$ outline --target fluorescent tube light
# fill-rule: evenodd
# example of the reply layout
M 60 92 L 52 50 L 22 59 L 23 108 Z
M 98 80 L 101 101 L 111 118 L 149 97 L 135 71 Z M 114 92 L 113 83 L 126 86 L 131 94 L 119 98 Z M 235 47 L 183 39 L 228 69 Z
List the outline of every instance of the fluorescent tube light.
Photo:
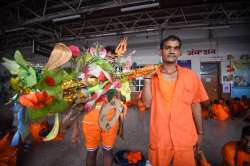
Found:
M 106 33 L 102 34 L 90 35 L 90 37 L 100 37 L 111 36 L 118 35 L 118 33 L 114 32 L 112 33 Z
M 203 27 L 202 29 L 206 30 L 219 29 L 226 29 L 231 27 L 228 25 L 220 25 L 222 26 L 217 26 Z
M 146 4 L 135 6 L 133 6 L 121 8 L 121 12 L 135 11 L 136 10 L 145 9 L 149 8 L 158 7 L 159 6 L 159 2 L 157 2 L 155 3 Z
M 69 20 L 76 19 L 81 17 L 81 15 L 70 15 L 72 16 L 67 16 L 58 18 L 52 19 L 53 22 L 57 22 Z

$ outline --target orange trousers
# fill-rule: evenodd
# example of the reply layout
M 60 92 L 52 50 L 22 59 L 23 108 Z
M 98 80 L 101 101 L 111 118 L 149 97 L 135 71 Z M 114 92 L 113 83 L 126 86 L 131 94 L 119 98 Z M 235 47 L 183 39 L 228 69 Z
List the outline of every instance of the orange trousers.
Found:
M 152 166 L 168 166 L 172 160 L 174 166 L 195 166 L 194 150 L 193 147 L 187 148 L 179 148 L 169 147 L 171 148 L 161 149 L 155 149 L 149 148 L 149 159 Z

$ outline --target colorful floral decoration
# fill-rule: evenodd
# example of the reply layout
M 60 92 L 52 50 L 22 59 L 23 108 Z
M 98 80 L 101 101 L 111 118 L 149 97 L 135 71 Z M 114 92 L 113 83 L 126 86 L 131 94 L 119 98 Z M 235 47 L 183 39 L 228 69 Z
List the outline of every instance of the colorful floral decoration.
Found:
M 20 119 L 20 128 L 13 144 L 17 144 L 19 137 L 18 135 L 26 135 L 23 133 L 28 131 L 23 129 L 27 121 L 33 122 L 49 116 L 55 116 L 55 121 L 53 129 L 44 140 L 48 141 L 55 138 L 60 128 L 66 128 L 63 123 L 59 128 L 59 114 L 68 110 L 67 118 L 63 120 L 66 125 L 66 121 L 72 121 L 72 117 L 77 118 L 85 111 L 90 111 L 99 99 L 106 95 L 109 91 L 115 89 L 121 92 L 128 102 L 130 99 L 130 80 L 137 77 L 144 75 L 156 69 L 159 66 L 152 66 L 136 70 L 129 71 L 132 64 L 131 55 L 135 53 L 135 50 L 125 58 L 122 58 L 127 49 L 127 38 L 123 38 L 116 48 L 116 60 L 115 64 L 112 64 L 105 58 L 107 53 L 106 49 L 101 45 L 97 43 L 95 46 L 88 49 L 81 49 L 74 45 L 70 45 L 69 47 L 62 43 L 57 43 L 52 51 L 47 63 L 43 68 L 41 72 L 30 63 L 24 59 L 20 51 L 17 50 L 14 55 L 14 60 L 3 58 L 3 65 L 8 69 L 12 76 L 10 82 L 14 92 L 14 96 L 11 100 L 19 106 L 15 108 L 17 112 L 21 110 Z M 123 71 L 119 71 L 115 70 L 116 67 L 120 67 L 126 69 Z M 71 63 L 70 68 L 65 68 L 65 63 Z M 24 124 L 23 118 L 26 120 Z

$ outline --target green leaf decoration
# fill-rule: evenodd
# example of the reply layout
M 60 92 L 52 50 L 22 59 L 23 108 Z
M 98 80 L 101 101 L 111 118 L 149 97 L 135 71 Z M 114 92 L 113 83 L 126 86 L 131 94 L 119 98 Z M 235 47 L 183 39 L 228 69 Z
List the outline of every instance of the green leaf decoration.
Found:
M 126 98 L 126 102 L 127 101 L 131 100 L 131 91 L 129 81 L 126 81 L 122 82 L 120 89 L 121 93 L 121 95 L 125 97 Z
M 4 57 L 2 58 L 4 62 L 2 63 L 1 63 L 4 67 L 8 69 L 11 74 L 16 75 L 18 74 L 18 71 L 20 67 L 21 66 L 17 64 L 16 61 L 10 60 Z
M 23 58 L 23 57 L 20 51 L 18 50 L 16 50 L 14 56 L 14 58 L 17 63 L 18 64 L 22 67 L 28 70 L 29 65 L 28 64 Z
M 26 83 L 27 87 L 30 87 L 36 85 L 34 84 L 38 84 L 37 83 L 36 71 L 31 67 L 29 67 L 28 70 L 29 76 L 25 78 Z
M 38 83 L 36 88 L 42 90 L 47 91 L 50 96 L 56 96 L 61 97 L 63 93 L 63 90 L 61 88 L 61 83 L 64 77 L 67 77 L 67 73 L 64 70 L 60 69 L 59 70 L 55 70 L 53 71 L 49 70 L 45 70 L 42 76 L 40 81 Z M 45 80 L 48 76 L 53 78 L 55 81 L 55 85 L 53 86 L 49 86 L 45 81 Z
M 23 86 L 27 87 L 31 87 L 35 85 L 36 83 L 37 85 L 37 79 L 36 72 L 32 67 L 28 67 L 27 69 L 21 67 L 18 72 L 18 76 L 20 79 Z
M 40 109 L 36 109 L 32 108 L 28 109 L 29 116 L 32 121 L 38 121 L 39 119 L 49 115 L 51 113 L 59 113 L 65 111 L 66 108 L 67 110 L 68 105 L 69 104 L 65 101 L 61 99 L 57 98 L 55 98 L 53 102 L 50 104 L 45 106 L 44 108 Z
M 76 77 L 75 73 L 71 73 L 69 74 L 68 72 L 64 71 L 63 74 L 63 80 L 71 80 L 76 78 Z
M 101 58 L 98 58 L 95 62 L 95 64 L 99 65 L 101 68 L 107 72 L 111 73 L 114 72 L 112 65 L 105 60 Z

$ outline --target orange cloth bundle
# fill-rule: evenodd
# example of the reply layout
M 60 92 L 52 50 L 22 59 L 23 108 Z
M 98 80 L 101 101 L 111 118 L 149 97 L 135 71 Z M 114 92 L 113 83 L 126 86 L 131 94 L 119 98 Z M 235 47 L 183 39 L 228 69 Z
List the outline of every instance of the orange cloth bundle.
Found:
M 137 164 L 141 159 L 142 161 L 142 156 L 141 152 L 133 151 L 129 151 L 127 155 L 127 159 L 129 164 Z
M 43 138 L 40 134 L 41 131 L 44 130 L 49 130 L 48 122 L 46 121 L 44 121 L 40 123 L 31 123 L 30 126 L 30 133 L 32 137 L 35 142 L 41 142 Z
M 219 120 L 225 120 L 229 118 L 230 116 L 230 115 L 227 109 L 226 109 L 220 104 L 213 104 L 211 109 L 213 116 L 214 119 Z

